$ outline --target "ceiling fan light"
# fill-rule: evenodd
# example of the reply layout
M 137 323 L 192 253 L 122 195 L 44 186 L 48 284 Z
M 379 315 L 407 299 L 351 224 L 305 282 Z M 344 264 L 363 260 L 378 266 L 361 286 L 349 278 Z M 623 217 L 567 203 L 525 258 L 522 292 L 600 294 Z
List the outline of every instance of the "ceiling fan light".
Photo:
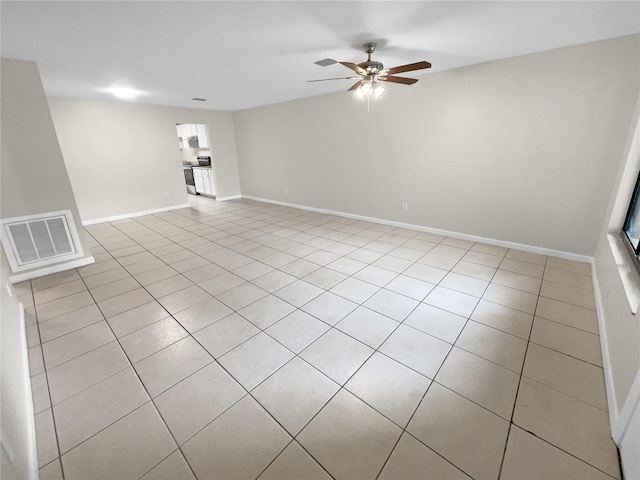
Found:
M 373 89 L 372 82 L 364 82 L 359 88 L 361 95 L 366 97 L 371 95 L 373 93 Z
M 373 86 L 373 93 L 377 99 L 377 97 L 379 97 L 384 94 L 386 90 L 380 83 L 376 82 L 375 82 Z

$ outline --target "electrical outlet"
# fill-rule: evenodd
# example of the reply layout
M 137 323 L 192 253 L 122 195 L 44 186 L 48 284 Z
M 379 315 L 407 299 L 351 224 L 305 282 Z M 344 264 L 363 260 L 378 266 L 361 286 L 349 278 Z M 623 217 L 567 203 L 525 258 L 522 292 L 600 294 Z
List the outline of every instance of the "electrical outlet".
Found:
M 170 198 L 171 196 L 171 192 L 165 192 L 165 196 L 166 198 Z
M 407 211 L 408 209 L 408 203 L 403 203 L 401 204 L 401 208 L 403 211 Z
M 285 188 L 285 195 L 288 195 L 289 193 L 289 189 L 287 188 Z

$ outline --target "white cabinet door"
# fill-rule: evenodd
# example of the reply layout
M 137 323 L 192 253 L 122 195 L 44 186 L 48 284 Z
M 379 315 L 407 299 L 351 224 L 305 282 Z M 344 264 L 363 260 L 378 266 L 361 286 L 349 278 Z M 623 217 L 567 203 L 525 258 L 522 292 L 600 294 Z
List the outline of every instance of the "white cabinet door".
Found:
M 197 167 L 193 168 L 194 178 L 196 188 L 196 192 L 207 195 L 214 196 L 216 195 L 213 171 L 211 168 L 200 168 Z
M 183 124 L 184 129 L 186 137 L 190 137 L 197 136 L 196 124 Z
M 206 125 L 202 124 L 182 124 L 180 125 L 176 125 L 178 137 L 182 139 L 182 148 L 196 148 L 205 149 L 209 148 L 209 144 Z M 197 137 L 197 144 L 193 142 L 190 145 L 187 139 Z
M 180 124 L 182 125 L 176 125 L 177 133 L 179 140 L 180 149 L 181 148 L 188 148 L 188 146 L 186 140 L 186 133 L 184 128 L 184 124 Z
M 194 178 L 195 185 L 196 191 L 196 192 L 201 193 L 205 193 L 205 185 L 204 180 L 203 173 L 202 169 L 193 168 Z
M 211 193 L 209 193 L 213 196 L 217 195 L 216 194 L 215 184 L 214 180 L 213 171 L 212 169 L 208 171 L 209 177 L 208 176 L 210 187 Z
M 203 170 L 203 174 L 204 192 L 205 194 L 210 195 L 212 194 L 211 189 L 211 184 L 209 176 L 207 170 Z
M 208 140 L 207 131 L 206 125 L 202 124 L 199 124 L 195 125 L 197 133 L 199 148 L 203 149 L 204 148 L 209 148 L 209 144 Z

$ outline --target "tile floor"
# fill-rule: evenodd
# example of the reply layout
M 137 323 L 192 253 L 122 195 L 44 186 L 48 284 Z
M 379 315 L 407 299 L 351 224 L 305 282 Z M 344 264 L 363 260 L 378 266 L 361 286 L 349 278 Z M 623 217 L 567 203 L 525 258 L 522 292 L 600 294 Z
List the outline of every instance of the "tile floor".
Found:
M 192 198 L 192 208 L 87 227 L 96 264 L 14 286 L 25 305 L 41 478 L 92 479 L 424 479 L 603 479 L 620 478 L 616 448 L 610 438 L 596 315 L 589 265 L 406 229 L 243 200 L 218 203 L 212 199 Z

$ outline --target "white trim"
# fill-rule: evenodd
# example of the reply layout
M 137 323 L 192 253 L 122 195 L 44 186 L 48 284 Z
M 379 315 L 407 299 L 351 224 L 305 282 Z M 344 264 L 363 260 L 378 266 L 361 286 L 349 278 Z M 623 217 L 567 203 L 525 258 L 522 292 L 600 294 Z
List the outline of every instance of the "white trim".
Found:
M 242 198 L 289 207 L 361 220 L 388 225 L 406 228 L 473 241 L 477 241 L 493 245 L 505 247 L 587 263 L 591 264 L 592 276 L 602 355 L 610 423 L 614 441 L 619 442 L 627 427 L 623 422 L 628 423 L 634 410 L 640 401 L 640 373 L 636 378 L 623 409 L 623 416 L 618 412 L 616 395 L 613 382 L 613 376 L 604 318 L 604 311 L 601 292 L 596 271 L 595 261 L 593 257 L 528 245 L 482 237 L 398 222 L 310 207 L 245 195 Z
M 25 413 L 27 426 L 26 439 L 26 459 L 28 466 L 28 475 L 30 480 L 38 480 L 38 463 L 35 424 L 34 406 L 32 401 L 27 401 L 25 407 L 26 411 Z M 28 347 L 26 332 L 26 322 L 24 312 L 24 306 L 21 302 L 17 302 L 17 307 L 19 315 L 19 324 L 18 328 L 19 332 L 20 354 L 20 363 L 25 367 L 25 375 L 22 376 L 22 389 L 27 399 L 32 399 L 32 391 L 29 366 Z M 14 296 L 9 286 L 4 281 L 6 289 L 10 296 Z M 7 447 L 3 443 L 3 451 Z
M 10 464 L 14 462 L 15 458 L 15 453 L 11 444 L 9 440 L 4 433 L 0 426 L 0 446 L 2 450 L 5 454 Z
M 626 159 L 622 168 L 618 173 L 617 184 L 614 189 L 613 201 L 608 220 L 608 226 L 605 231 L 608 247 L 616 267 L 631 314 L 636 315 L 640 306 L 640 291 L 638 287 L 638 272 L 631 263 L 632 259 L 624 246 L 619 243 L 621 239 L 621 232 L 635 184 L 636 174 L 638 167 L 640 147 L 640 123 L 637 119 L 640 107 L 640 96 L 635 109 L 623 156 Z M 637 401 L 639 385 L 638 372 L 621 412 L 618 408 L 618 401 L 614 383 L 608 344 L 602 293 L 598 279 L 595 262 L 592 269 L 592 274 L 599 327 L 600 339 L 612 437 L 615 443 L 619 446 L 633 411 L 633 400 Z
M 30 464 L 30 479 L 39 479 L 36 436 L 35 429 L 35 416 L 33 402 L 27 402 L 26 408 L 28 432 L 27 441 L 27 457 Z M 27 398 L 32 398 L 31 381 L 29 375 L 29 369 L 28 346 L 26 335 L 26 323 L 23 304 L 19 302 L 20 318 L 20 323 L 22 351 L 22 364 L 26 365 L 27 373 L 24 378 L 24 389 L 27 393 Z
M 47 267 L 31 271 L 10 276 L 9 280 L 12 284 L 55 273 L 76 268 L 95 263 L 94 256 L 84 257 L 84 258 Z
M 633 260 L 625 247 L 621 242 L 622 238 L 620 231 L 616 233 L 608 233 L 607 238 L 612 255 L 616 264 L 619 275 L 631 313 L 635 315 L 638 311 L 640 307 L 640 276 L 638 271 L 632 263 Z
M 217 201 L 227 201 L 231 200 L 240 199 L 242 198 L 242 195 L 232 195 L 234 196 L 230 196 L 224 197 L 216 198 Z
M 242 198 L 310 211 L 333 215 L 376 223 L 421 231 L 446 236 L 472 241 L 480 242 L 503 247 L 516 249 L 538 254 L 547 255 L 580 262 L 589 263 L 593 263 L 593 257 L 582 255 L 540 247 L 501 240 L 439 229 L 370 217 L 335 211 L 300 205 L 246 195 L 242 195 Z
M 15 320 L 14 315 L 17 314 L 16 339 L 12 344 L 16 349 L 16 360 L 19 364 L 16 369 L 22 370 L 22 374 L 15 377 L 15 386 L 25 398 L 24 411 L 16 412 L 19 416 L 18 423 L 26 422 L 26 427 L 23 431 L 17 432 L 19 438 L 24 434 L 24 460 L 22 459 L 23 451 L 18 452 L 20 462 L 27 471 L 27 479 L 32 480 L 38 480 L 38 450 L 36 444 L 36 437 L 35 418 L 33 408 L 31 385 L 31 380 L 29 372 L 29 352 L 27 342 L 27 332 L 24 311 L 24 305 L 16 299 L 9 304 L 5 295 L 15 298 L 10 286 L 2 279 L 2 302 L 7 303 L 2 305 L 4 313 L 11 314 L 11 321 Z M 15 451 L 4 433 L 0 431 L 0 441 L 3 450 L 9 458 L 9 462 L 13 464 Z M 16 384 L 21 383 L 21 388 Z
M 191 205 L 188 203 L 184 204 L 144 211 L 136 212 L 109 217 L 84 221 L 82 223 L 83 226 L 93 225 L 95 224 L 125 219 L 137 217 L 174 210 L 185 208 L 189 208 Z
M 594 292 L 601 350 L 603 363 L 603 368 L 610 424 L 611 429 L 614 442 L 618 443 L 618 441 L 613 433 L 619 420 L 619 414 L 617 404 L 617 398 L 613 380 L 613 375 L 609 351 L 608 344 L 601 290 L 596 269 L 595 261 L 591 261 L 591 265 L 592 281 Z
M 631 423 L 631 419 L 636 408 L 640 408 L 640 371 L 638 371 L 635 378 L 621 412 L 616 422 L 612 427 L 612 434 L 614 442 L 619 445 Z

